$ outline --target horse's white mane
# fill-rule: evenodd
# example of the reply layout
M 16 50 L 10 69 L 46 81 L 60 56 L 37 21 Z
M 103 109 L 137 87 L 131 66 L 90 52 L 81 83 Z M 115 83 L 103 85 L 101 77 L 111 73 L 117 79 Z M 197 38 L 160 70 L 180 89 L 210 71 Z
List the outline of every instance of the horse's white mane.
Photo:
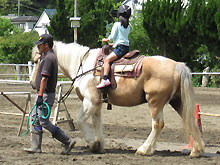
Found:
M 62 41 L 54 41 L 54 44 L 53 49 L 55 54 L 56 54 L 58 61 L 59 68 L 62 70 L 63 74 L 71 79 L 72 79 L 76 76 L 81 62 L 86 59 L 89 54 L 92 54 L 97 55 L 97 53 L 99 49 L 92 49 L 91 51 L 89 47 L 80 45 L 76 43 L 69 43 L 69 44 L 61 42 Z M 38 52 L 37 46 L 34 46 L 32 50 L 32 58 L 34 59 L 35 55 L 36 57 L 36 52 Z M 90 62 L 91 65 L 91 60 Z M 88 52 L 90 53 L 87 53 Z
M 78 69 L 84 57 L 89 50 L 91 48 L 84 46 L 80 45 L 76 43 L 71 43 L 67 44 L 60 41 L 54 41 L 54 45 L 53 49 L 57 57 L 60 69 L 62 70 L 65 75 L 72 79 L 73 78 L 77 75 Z
M 60 41 L 54 41 L 54 45 L 53 47 L 55 54 L 60 56 L 61 54 L 65 54 L 65 56 L 67 56 L 66 54 L 70 55 L 73 54 L 77 54 L 77 56 L 82 57 L 83 57 L 83 56 L 89 49 L 89 47 L 77 44 L 78 43 L 69 43 L 67 44 Z M 57 49 L 58 48 L 60 49 Z

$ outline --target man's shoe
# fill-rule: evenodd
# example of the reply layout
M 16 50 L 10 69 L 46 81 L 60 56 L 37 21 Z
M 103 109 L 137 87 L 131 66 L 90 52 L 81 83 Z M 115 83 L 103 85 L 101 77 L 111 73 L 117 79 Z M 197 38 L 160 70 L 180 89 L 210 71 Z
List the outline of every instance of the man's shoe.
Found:
M 71 138 L 70 139 L 70 143 L 69 144 L 65 144 L 64 146 L 64 150 L 61 152 L 61 154 L 66 155 L 70 152 L 75 145 L 76 143 L 76 141 Z
M 32 136 L 31 147 L 29 148 L 25 148 L 24 151 L 26 151 L 28 153 L 42 153 L 41 149 L 42 139 L 42 132 L 33 132 L 32 130 L 32 134 L 31 132 Z
M 65 155 L 68 154 L 70 152 L 75 145 L 76 143 L 76 141 L 65 134 L 64 131 L 59 128 L 58 127 L 57 131 L 52 134 L 52 137 L 56 139 L 62 143 L 64 144 L 64 150 L 60 153 Z
M 111 83 L 108 78 L 107 80 L 102 79 L 99 85 L 96 86 L 98 89 L 101 88 L 105 87 L 111 84 Z
M 42 153 L 41 149 L 37 148 L 25 148 L 24 151 L 26 151 L 26 152 L 31 154 L 36 153 Z

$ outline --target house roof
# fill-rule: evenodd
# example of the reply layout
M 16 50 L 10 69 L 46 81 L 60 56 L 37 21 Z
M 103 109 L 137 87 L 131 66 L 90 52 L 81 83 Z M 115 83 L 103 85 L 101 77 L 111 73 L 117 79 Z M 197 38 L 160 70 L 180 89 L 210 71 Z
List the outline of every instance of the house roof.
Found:
M 19 16 L 10 20 L 12 21 L 10 22 L 37 22 L 38 18 L 37 16 Z
M 0 18 L 10 19 L 10 20 L 17 17 L 15 14 L 9 14 L 5 16 L 0 16 Z
M 51 19 L 54 14 L 55 14 L 56 10 L 57 9 L 44 9 L 44 10 L 50 19 Z

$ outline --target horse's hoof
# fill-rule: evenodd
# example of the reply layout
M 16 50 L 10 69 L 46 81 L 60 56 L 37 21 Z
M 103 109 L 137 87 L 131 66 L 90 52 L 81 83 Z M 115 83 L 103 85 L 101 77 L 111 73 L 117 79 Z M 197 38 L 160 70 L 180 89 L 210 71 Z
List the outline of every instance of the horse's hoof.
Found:
M 150 156 L 154 154 L 155 150 L 154 150 L 151 148 L 150 147 L 146 148 L 145 148 L 141 146 L 141 147 L 138 148 L 135 154 L 136 155 L 146 156 Z
M 145 153 L 141 151 L 139 151 L 137 150 L 135 154 L 135 155 L 146 156 L 146 153 Z
M 96 143 L 95 141 L 91 148 L 91 152 L 96 153 L 100 153 L 102 148 L 101 145 L 100 141 L 96 141 Z
M 138 150 L 137 150 L 135 154 L 135 155 L 146 156 L 150 156 L 154 154 L 154 152 L 145 152 Z
M 189 156 L 193 158 L 201 157 L 200 156 L 200 152 L 191 151 L 190 155 Z

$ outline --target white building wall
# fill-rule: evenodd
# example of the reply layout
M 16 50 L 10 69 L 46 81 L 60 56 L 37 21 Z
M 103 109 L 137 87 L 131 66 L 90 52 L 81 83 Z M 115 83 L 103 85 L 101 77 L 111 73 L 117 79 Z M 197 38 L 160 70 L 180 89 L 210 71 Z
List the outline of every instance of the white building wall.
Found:
M 35 23 L 33 22 L 25 22 L 24 27 L 24 32 L 30 32 L 34 27 Z
M 50 20 L 47 14 L 45 13 L 47 12 L 43 12 L 37 23 L 34 28 L 34 30 L 36 30 L 38 32 L 39 36 L 46 33 L 47 34 L 49 34 L 48 29 L 47 31 L 46 25 L 50 25 Z
M 25 22 L 24 32 L 29 32 L 29 26 L 28 22 Z

